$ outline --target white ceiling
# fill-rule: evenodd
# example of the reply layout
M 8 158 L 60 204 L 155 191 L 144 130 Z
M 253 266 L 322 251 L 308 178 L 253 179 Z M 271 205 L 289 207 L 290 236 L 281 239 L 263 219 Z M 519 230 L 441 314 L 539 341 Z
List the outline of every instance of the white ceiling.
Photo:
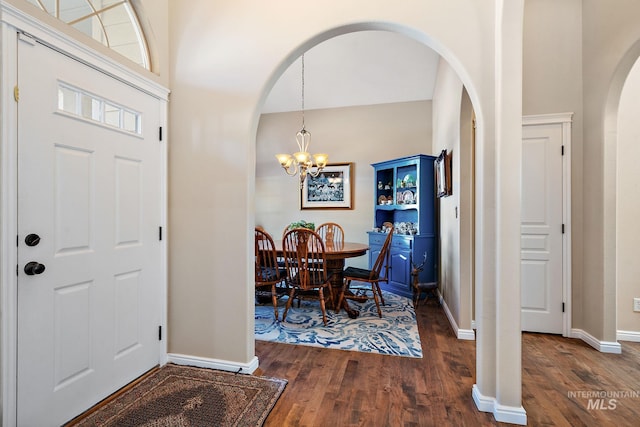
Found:
M 316 46 L 305 53 L 305 110 L 361 105 L 367 105 L 432 99 L 436 77 L 439 55 L 427 46 L 400 34 L 384 31 L 362 31 L 335 37 Z M 263 113 L 294 111 L 301 111 L 301 62 L 299 58 L 290 66 L 276 83 L 269 95 L 263 108 Z

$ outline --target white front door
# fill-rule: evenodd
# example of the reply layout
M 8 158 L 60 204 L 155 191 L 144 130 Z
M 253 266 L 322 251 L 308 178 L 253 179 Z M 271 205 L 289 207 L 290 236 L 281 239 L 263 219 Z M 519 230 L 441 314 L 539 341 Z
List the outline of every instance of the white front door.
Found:
M 562 137 L 562 124 L 541 124 L 523 126 L 522 167 L 521 232 L 521 285 L 522 331 L 556 333 L 561 334 L 563 330 L 563 234 L 562 213 L 563 204 Z
M 18 49 L 18 290 L 17 419 L 20 426 L 58 426 L 74 417 L 159 363 L 161 355 L 159 328 L 162 319 L 161 246 L 159 231 L 161 220 L 161 145 L 158 140 L 161 111 L 159 100 L 37 42 L 22 37 Z M 142 132 L 136 133 L 136 120 L 140 120 Z

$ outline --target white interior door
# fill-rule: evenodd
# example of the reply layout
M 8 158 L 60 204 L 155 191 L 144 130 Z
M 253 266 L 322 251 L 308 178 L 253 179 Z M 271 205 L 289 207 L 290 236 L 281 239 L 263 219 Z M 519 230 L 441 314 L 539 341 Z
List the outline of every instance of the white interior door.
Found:
M 161 111 L 159 100 L 41 44 L 22 37 L 18 49 L 18 82 L 20 90 L 18 109 L 18 294 L 17 417 L 19 426 L 58 426 L 69 420 L 159 363 L 161 352 L 158 329 L 161 324 L 162 272 L 161 245 L 158 234 L 161 221 L 161 148 L 158 139 Z
M 562 210 L 563 206 L 562 191 L 563 174 L 562 169 L 562 127 L 559 123 L 523 126 L 521 224 L 521 287 L 522 331 L 554 333 L 563 333 L 563 273 Z

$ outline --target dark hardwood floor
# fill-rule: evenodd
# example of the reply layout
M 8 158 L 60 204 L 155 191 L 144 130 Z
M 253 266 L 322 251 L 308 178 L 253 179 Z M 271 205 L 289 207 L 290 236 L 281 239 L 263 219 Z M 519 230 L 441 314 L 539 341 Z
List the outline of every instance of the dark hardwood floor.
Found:
M 423 351 L 423 359 L 380 355 L 256 341 L 256 351 L 261 367 L 253 374 L 287 379 L 289 383 L 264 424 L 266 427 L 303 426 L 481 426 L 507 425 L 495 422 L 492 414 L 478 412 L 470 393 L 475 380 L 475 342 L 456 339 L 441 308 L 433 301 L 417 308 L 417 315 Z M 623 426 L 640 425 L 640 343 L 622 343 L 622 355 L 600 353 L 582 341 L 553 335 L 524 333 L 523 338 L 523 403 L 530 426 Z M 600 401 L 600 392 L 610 393 Z

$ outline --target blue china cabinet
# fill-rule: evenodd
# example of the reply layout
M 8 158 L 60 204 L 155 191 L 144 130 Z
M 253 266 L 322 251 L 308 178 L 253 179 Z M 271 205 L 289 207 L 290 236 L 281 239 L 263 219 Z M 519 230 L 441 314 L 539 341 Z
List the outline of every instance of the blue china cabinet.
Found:
M 433 282 L 438 280 L 438 254 L 437 201 L 435 190 L 434 161 L 436 157 L 425 155 L 416 155 L 372 164 L 374 171 L 374 227 L 369 233 L 369 267 L 372 267 L 385 240 L 387 227 L 393 223 L 395 229 L 391 244 L 388 271 L 389 283 L 381 283 L 382 289 L 411 298 L 412 294 L 411 275 L 411 263 L 422 264 L 426 253 L 426 262 L 419 278 L 421 282 Z

